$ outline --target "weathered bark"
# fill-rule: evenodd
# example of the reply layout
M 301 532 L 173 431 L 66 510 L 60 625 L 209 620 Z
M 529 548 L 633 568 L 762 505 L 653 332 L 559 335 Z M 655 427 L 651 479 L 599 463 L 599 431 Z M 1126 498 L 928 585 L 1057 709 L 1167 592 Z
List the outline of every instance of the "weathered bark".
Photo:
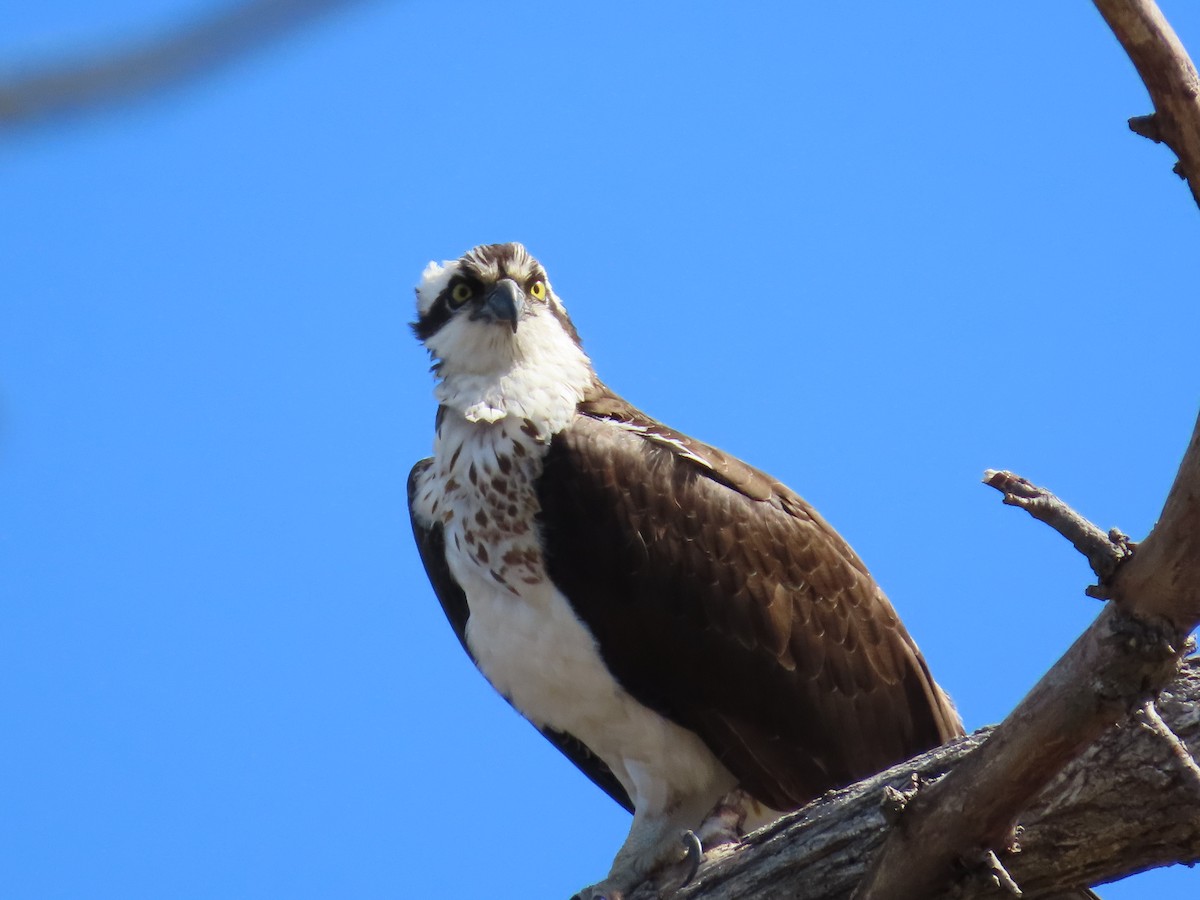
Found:
M 1200 77 L 1178 37 L 1153 0 L 1093 0 L 1096 6 L 1132 61 L 1147 88 L 1155 108 L 1155 114 L 1130 118 L 1129 125 L 1132 130 L 1154 141 L 1167 144 L 1179 159 L 1174 171 L 1187 180 L 1194 200 L 1200 206 Z
M 1020 853 L 1002 853 L 999 859 L 1028 898 L 1050 898 L 1080 884 L 1102 883 L 1163 864 L 1200 862 L 1200 783 L 1169 742 L 1133 717 L 1108 733 L 1058 775 L 1021 818 Z M 888 833 L 897 803 L 885 800 L 885 790 L 907 791 L 914 775 L 931 779 L 950 769 L 986 740 L 991 730 L 983 730 L 863 782 L 831 794 L 749 838 L 725 856 L 705 863 L 693 882 L 674 896 L 676 900 L 833 900 L 850 897 Z M 1191 661 L 1159 698 L 1158 709 L 1175 734 L 1194 747 L 1200 747 L 1200 661 Z M 955 897 L 968 900 L 1009 896 L 987 878 L 983 869 L 959 883 Z M 644 888 L 630 900 L 647 900 L 655 894 Z
M 1154 695 L 1170 676 L 1176 655 L 1183 653 L 1187 635 L 1200 621 L 1200 472 L 1200 422 L 1199 418 L 1162 516 L 1138 552 L 1124 558 L 1113 574 L 1100 565 L 1101 590 L 1115 599 L 995 731 L 988 741 L 936 784 L 916 795 L 855 893 L 856 900 L 904 900 L 935 895 L 949 884 L 964 861 L 982 850 L 1002 848 L 1017 817 L 1052 778 L 1106 729 Z

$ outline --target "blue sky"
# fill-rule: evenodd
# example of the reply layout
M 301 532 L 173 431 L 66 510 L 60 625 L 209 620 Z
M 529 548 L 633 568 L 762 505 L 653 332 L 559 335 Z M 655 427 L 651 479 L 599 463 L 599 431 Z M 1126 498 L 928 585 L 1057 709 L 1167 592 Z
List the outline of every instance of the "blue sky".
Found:
M 1125 119 L 1150 110 L 1141 82 L 1090 4 L 483 3 L 365 3 L 192 84 L 140 104 L 0 136 L 0 530 L 1 884 L 17 898 L 564 897 L 605 872 L 629 820 L 491 692 L 460 651 L 424 578 L 409 532 L 403 489 L 410 464 L 430 451 L 433 409 L 428 360 L 406 329 L 421 267 L 486 241 L 523 240 L 547 267 L 604 379 L 651 414 L 767 469 L 810 499 L 851 541 L 884 585 L 972 728 L 1000 719 L 1098 612 L 1082 557 L 978 483 L 983 468 L 1011 468 L 1053 489 L 1096 522 L 1142 537 L 1154 522 L 1197 414 L 1195 335 L 1200 332 L 1200 217 L 1165 150 L 1127 132 Z M 46 0 L 5 8 L 0 60 L 41 60 L 169 23 L 201 3 Z M 1142 876 L 1104 891 L 1116 900 L 1195 890 L 1200 874 L 1182 869 Z M 1200 50 L 1200 6 L 1179 0 L 1162 4 L 1186 44 Z

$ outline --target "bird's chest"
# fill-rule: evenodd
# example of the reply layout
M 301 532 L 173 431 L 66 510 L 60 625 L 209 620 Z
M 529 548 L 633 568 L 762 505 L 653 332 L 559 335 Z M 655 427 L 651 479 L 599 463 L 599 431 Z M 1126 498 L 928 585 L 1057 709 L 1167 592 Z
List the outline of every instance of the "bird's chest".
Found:
M 604 663 L 594 637 L 547 575 L 541 549 L 537 485 L 547 445 L 528 429 L 512 431 L 497 423 L 488 428 L 465 428 L 463 423 L 442 423 L 434 461 L 413 501 L 418 518 L 442 525 L 447 565 L 465 594 L 469 610 L 465 641 L 485 677 L 533 723 L 575 735 L 609 766 L 639 808 L 665 802 L 671 791 L 698 791 L 715 796 L 727 789 L 732 779 L 698 738 L 636 702 L 617 682 Z M 656 786 L 660 781 L 672 787 L 666 794 Z
M 523 589 L 541 584 L 546 578 L 535 525 L 539 507 L 535 486 L 545 449 L 534 437 L 500 423 L 483 427 L 454 422 L 439 429 L 435 461 L 427 489 L 420 499 L 427 517 L 442 524 L 448 563 L 461 584 L 473 586 L 478 594 L 478 583 L 489 584 L 510 595 L 519 596 Z
M 483 429 L 443 425 L 428 483 L 417 500 L 425 517 L 442 522 L 448 566 L 466 595 L 470 612 L 466 634 L 468 646 L 487 679 L 532 721 L 564 730 L 581 725 L 575 719 L 580 709 L 611 703 L 619 689 L 601 660 L 594 639 L 546 574 L 536 520 L 540 510 L 536 485 L 547 446 L 527 429 L 505 429 L 498 423 Z

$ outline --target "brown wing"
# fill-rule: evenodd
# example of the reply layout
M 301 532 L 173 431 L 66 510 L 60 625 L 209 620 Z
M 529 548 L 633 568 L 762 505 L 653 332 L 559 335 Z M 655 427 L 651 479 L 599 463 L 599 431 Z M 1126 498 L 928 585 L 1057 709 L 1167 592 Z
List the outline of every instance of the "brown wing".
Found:
M 760 471 L 655 422 L 600 386 L 570 427 L 554 438 L 539 485 L 548 573 L 594 634 L 604 660 L 623 687 L 642 703 L 699 734 L 752 795 L 776 809 L 795 808 L 826 790 L 862 778 L 961 733 L 959 720 L 882 591 L 850 548 L 799 496 Z
M 419 521 L 412 507 L 419 477 L 432 463 L 432 459 L 425 459 L 418 462 L 411 471 L 408 481 L 408 500 L 414 537 L 426 572 L 452 629 L 466 653 L 475 662 L 466 640 L 466 628 L 470 613 L 468 602 L 464 592 L 453 576 L 446 561 L 443 531 L 440 523 L 429 527 Z M 626 791 L 608 767 L 580 741 L 570 734 L 546 727 L 537 729 L 581 771 L 628 811 L 633 812 L 633 807 Z

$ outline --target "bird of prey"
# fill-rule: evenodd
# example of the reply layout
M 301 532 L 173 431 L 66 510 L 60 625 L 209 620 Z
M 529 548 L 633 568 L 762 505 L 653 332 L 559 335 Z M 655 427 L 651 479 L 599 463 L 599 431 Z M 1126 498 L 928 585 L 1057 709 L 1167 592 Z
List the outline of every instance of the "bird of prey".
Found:
M 706 845 L 770 821 L 833 788 L 858 780 L 961 734 L 961 722 L 883 592 L 845 541 L 801 497 L 767 474 L 648 417 L 600 381 L 544 268 L 518 243 L 479 245 L 457 260 L 428 265 L 418 286 L 415 333 L 434 359 L 437 408 L 434 455 L 417 463 L 409 478 L 409 504 L 414 533 L 428 576 L 459 641 L 489 683 L 596 783 L 633 814 L 631 829 L 606 878 L 576 895 L 581 900 L 618 900 L 647 878 L 682 868 L 697 857 L 697 833 Z

